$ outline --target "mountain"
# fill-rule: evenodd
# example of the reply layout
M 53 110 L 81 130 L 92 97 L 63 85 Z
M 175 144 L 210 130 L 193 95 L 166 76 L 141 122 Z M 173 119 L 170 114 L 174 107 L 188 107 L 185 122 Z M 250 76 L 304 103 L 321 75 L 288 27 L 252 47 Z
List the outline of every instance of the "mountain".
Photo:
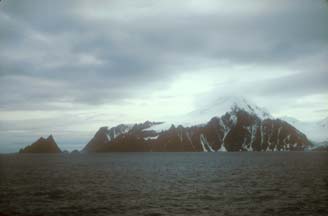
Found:
M 328 141 L 324 141 L 324 142 L 317 143 L 316 146 L 315 146 L 310 150 L 315 151 L 323 151 L 328 152 Z
M 146 121 L 145 123 L 139 124 L 130 125 L 122 124 L 119 125 L 108 129 L 108 127 L 102 127 L 97 131 L 95 135 L 84 148 L 83 151 L 90 152 L 99 152 L 103 151 L 109 147 L 108 143 L 116 141 L 118 138 L 122 138 L 122 135 L 129 133 L 130 134 L 138 134 L 141 136 L 153 135 L 157 133 L 155 132 L 150 131 L 152 132 L 143 131 L 146 129 L 151 127 L 155 125 L 162 124 L 162 122 L 154 122 Z M 131 146 L 131 151 L 136 148 L 134 147 L 136 146 Z M 128 151 L 128 149 L 125 150 Z
M 36 141 L 30 145 L 22 149 L 20 149 L 19 153 L 61 153 L 61 151 L 59 147 L 57 145 L 52 135 L 51 135 L 46 139 L 42 137 L 41 137 Z
M 158 151 L 162 152 L 201 151 L 207 152 L 226 151 L 301 151 L 311 146 L 311 144 L 305 135 L 285 121 L 278 119 L 273 119 L 267 112 L 243 99 L 236 102 L 220 100 L 220 103 L 207 109 L 198 110 L 180 118 L 165 122 L 153 122 L 147 121 L 141 124 L 127 125 L 119 125 L 112 128 L 104 127 L 100 128 L 83 150 L 85 152 L 133 152 L 138 151 L 143 152 Z M 219 110 L 222 104 L 229 110 L 219 117 L 215 113 L 215 109 Z M 212 114 L 212 118 L 205 120 L 203 119 Z
M 327 141 L 328 143 L 328 117 L 319 121 L 308 122 L 302 121 L 299 120 L 294 118 L 288 117 L 282 117 L 282 119 L 286 121 L 292 125 L 297 128 L 302 132 L 306 134 L 309 139 L 316 145 L 318 145 L 323 142 Z

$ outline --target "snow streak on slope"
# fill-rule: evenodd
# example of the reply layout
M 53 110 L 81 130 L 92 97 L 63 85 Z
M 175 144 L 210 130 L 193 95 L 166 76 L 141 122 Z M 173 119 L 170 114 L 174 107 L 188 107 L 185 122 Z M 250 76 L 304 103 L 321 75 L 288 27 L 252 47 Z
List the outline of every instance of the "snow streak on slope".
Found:
M 128 133 L 133 127 L 135 125 L 131 124 L 122 124 L 118 125 L 109 129 L 106 134 L 108 141 L 114 140 L 117 137 L 122 134 Z

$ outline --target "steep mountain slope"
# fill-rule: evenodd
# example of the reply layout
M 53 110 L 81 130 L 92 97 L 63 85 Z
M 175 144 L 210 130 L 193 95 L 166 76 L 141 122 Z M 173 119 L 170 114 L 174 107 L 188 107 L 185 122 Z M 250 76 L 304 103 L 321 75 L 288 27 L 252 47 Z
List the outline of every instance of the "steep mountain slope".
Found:
M 19 153 L 61 153 L 61 151 L 59 147 L 57 145 L 52 135 L 51 135 L 46 139 L 42 137 L 40 138 L 32 144 L 22 149 L 20 149 Z
M 307 135 L 307 136 L 314 144 L 323 142 L 328 141 L 328 118 L 315 122 L 307 122 L 301 121 L 297 119 L 289 117 L 283 117 L 282 119 L 286 121 Z
M 183 117 L 181 119 L 175 120 L 176 124 L 169 122 L 151 122 L 147 121 L 141 124 L 136 124 L 132 126 L 122 125 L 109 129 L 106 127 L 100 128 L 92 140 L 84 148 L 84 152 L 147 151 L 177 151 L 202 151 L 206 152 L 225 151 L 296 151 L 303 150 L 311 145 L 305 135 L 286 122 L 278 119 L 272 119 L 268 113 L 255 106 L 250 105 L 245 99 L 240 103 L 229 103 L 230 106 L 225 114 L 220 117 L 215 115 L 210 119 L 200 121 L 203 116 L 213 115 L 211 108 L 203 112 L 194 112 Z M 113 130 L 116 131 L 116 137 L 111 137 Z M 200 117 L 196 121 L 192 116 Z M 189 115 L 189 119 L 185 117 Z
M 147 121 L 141 124 L 128 125 L 122 124 L 118 125 L 109 129 L 107 128 L 109 127 L 102 127 L 99 129 L 95 135 L 84 148 L 83 151 L 93 152 L 104 151 L 102 150 L 107 150 L 109 147 L 108 143 L 116 141 L 117 138 L 121 138 L 121 136 L 127 133 L 132 134 L 132 133 L 139 134 L 142 136 L 152 135 L 155 133 L 153 132 L 145 132 L 143 131 L 144 129 L 152 127 L 154 125 L 161 124 L 161 122 L 153 122 Z

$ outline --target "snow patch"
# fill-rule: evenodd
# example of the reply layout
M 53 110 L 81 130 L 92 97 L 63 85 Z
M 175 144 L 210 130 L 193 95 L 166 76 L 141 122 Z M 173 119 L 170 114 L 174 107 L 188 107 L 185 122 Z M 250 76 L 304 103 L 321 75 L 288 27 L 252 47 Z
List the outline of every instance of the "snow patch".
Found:
M 146 131 L 156 131 L 154 132 L 158 133 L 169 130 L 169 129 L 172 125 L 172 123 L 166 122 L 162 122 L 164 123 L 157 124 L 143 130 Z
M 158 135 L 156 136 L 149 137 L 151 136 L 147 137 L 144 137 L 144 140 L 154 140 L 158 139 Z
M 214 152 L 213 148 L 211 147 L 206 138 L 202 133 L 200 136 L 200 141 L 204 151 L 208 152 L 207 148 L 208 149 L 209 149 L 210 152 Z
M 226 125 L 220 117 L 219 122 L 219 126 L 220 124 L 222 128 L 223 126 L 224 131 L 224 135 L 222 141 L 222 146 L 224 146 L 226 137 L 229 133 L 231 130 L 232 129 L 226 126 Z
M 225 149 L 223 142 L 219 150 L 217 151 L 220 152 L 227 152 L 226 147 Z
M 109 143 L 111 141 L 111 137 L 110 136 L 107 132 L 106 134 L 107 140 Z

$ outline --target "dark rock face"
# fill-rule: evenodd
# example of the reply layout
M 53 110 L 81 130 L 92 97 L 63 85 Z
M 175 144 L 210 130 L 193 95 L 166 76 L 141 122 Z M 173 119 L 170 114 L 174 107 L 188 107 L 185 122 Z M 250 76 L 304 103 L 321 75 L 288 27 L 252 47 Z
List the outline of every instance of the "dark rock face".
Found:
M 101 151 L 106 148 L 108 142 L 110 141 L 108 135 L 109 134 L 108 127 L 101 127 L 96 133 L 95 135 L 84 148 L 84 151 L 96 152 Z
M 311 145 L 306 136 L 295 128 L 286 122 L 278 119 L 261 119 L 257 116 L 235 106 L 232 110 L 221 117 L 214 117 L 207 123 L 203 125 L 197 125 L 190 127 L 184 127 L 180 125 L 177 127 L 173 125 L 168 129 L 161 132 L 157 132 L 151 128 L 154 124 L 162 124 L 148 121 L 142 124 L 129 125 L 121 125 L 109 129 L 105 127 L 100 128 L 94 137 L 85 147 L 82 151 L 89 152 L 149 152 L 153 151 L 164 152 L 181 152 L 186 151 L 190 152 L 197 151 L 213 152 L 220 151 L 301 151 L 307 148 Z
M 19 153 L 61 153 L 61 151 L 59 147 L 57 145 L 52 135 L 51 135 L 46 139 L 42 137 L 32 144 L 22 149 L 20 149 Z

